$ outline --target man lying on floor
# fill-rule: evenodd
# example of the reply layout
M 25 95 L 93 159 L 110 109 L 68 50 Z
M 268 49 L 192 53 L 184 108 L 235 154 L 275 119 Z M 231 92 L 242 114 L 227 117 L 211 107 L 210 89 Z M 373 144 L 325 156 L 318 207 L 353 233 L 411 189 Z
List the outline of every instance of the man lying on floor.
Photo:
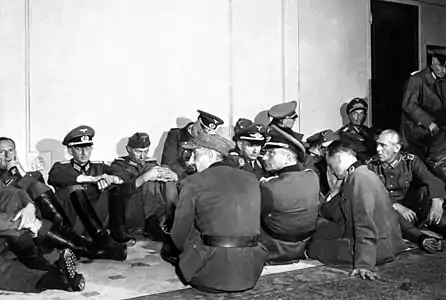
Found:
M 35 244 L 35 240 L 46 240 L 46 237 L 52 226 L 50 222 L 40 220 L 36 218 L 36 209 L 27 194 L 21 190 L 14 187 L 7 187 L 0 182 L 0 290 L 37 293 L 47 289 L 56 289 L 70 291 L 82 291 L 85 286 L 85 280 L 82 274 L 77 273 L 76 266 L 76 257 L 69 249 L 61 250 L 58 263 L 53 264 L 44 258 L 41 249 Z
M 338 195 L 343 199 L 339 203 L 339 208 L 342 213 L 343 217 L 336 222 L 325 219 L 321 219 L 307 249 L 307 253 L 310 258 L 318 260 L 326 264 L 341 264 L 353 266 L 352 276 L 358 275 L 362 278 L 373 280 L 379 276 L 373 271 L 376 265 L 392 261 L 396 255 L 407 248 L 406 244 L 402 238 L 398 217 L 392 206 L 388 193 L 378 176 L 357 160 L 356 154 L 351 145 L 341 141 L 335 141 L 327 148 L 327 164 L 337 178 L 343 180 L 343 184 Z M 337 219 L 334 215 L 332 219 Z

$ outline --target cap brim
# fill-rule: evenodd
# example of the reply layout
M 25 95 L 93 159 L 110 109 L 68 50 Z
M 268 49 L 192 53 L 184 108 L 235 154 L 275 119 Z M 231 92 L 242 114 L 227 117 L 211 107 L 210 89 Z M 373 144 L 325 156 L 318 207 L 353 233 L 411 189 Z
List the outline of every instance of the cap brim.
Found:
M 68 145 L 68 147 L 75 146 L 81 147 L 83 146 L 85 147 L 94 145 L 93 144 L 93 142 L 89 141 L 91 142 L 78 142 L 68 143 L 67 147 Z

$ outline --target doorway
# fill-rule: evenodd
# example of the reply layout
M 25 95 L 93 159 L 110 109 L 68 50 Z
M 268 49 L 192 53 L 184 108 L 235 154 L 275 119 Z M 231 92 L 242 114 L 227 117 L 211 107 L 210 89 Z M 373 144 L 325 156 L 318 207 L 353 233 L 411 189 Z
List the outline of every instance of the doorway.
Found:
M 371 26 L 371 54 L 372 76 L 371 93 L 372 91 L 372 116 L 373 126 L 382 129 L 394 129 L 399 131 L 401 115 L 401 104 L 405 83 L 411 73 L 419 69 L 419 7 L 417 6 L 384 1 L 379 1 L 371 0 L 372 25 Z

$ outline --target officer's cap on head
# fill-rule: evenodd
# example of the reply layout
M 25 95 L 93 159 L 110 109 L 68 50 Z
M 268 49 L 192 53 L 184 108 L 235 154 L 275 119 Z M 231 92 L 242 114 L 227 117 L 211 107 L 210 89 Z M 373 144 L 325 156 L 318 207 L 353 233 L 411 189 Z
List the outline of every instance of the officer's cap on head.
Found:
M 127 146 L 131 148 L 138 149 L 148 148 L 150 146 L 151 142 L 148 134 L 143 132 L 138 132 L 134 134 L 128 139 L 128 141 Z
M 317 133 L 307 138 L 307 142 L 311 145 L 321 144 L 334 141 L 340 139 L 340 138 L 339 134 L 330 129 L 329 129 Z
M 265 136 L 265 128 L 263 125 L 257 124 L 251 124 L 251 125 L 242 130 L 238 133 L 235 136 L 235 140 L 238 141 L 243 141 L 243 140 L 251 142 L 253 144 L 258 144 L 263 145 L 266 139 Z
M 271 117 L 275 119 L 282 119 L 286 118 L 291 119 L 297 118 L 298 116 L 296 112 L 297 102 L 295 101 L 291 101 L 289 102 L 281 103 L 274 106 L 269 109 L 268 114 Z
M 202 130 L 197 132 L 197 135 L 193 137 L 193 138 L 186 142 L 181 143 L 181 146 L 186 149 L 190 149 L 205 148 L 214 150 L 220 153 L 224 156 L 228 156 L 230 150 L 234 149 L 234 143 L 221 135 L 218 131 L 212 131 L 211 133 L 207 133 Z
M 266 141 L 263 147 L 266 149 L 271 148 L 282 148 L 290 150 L 296 154 L 302 161 L 304 157 L 305 148 L 301 140 L 301 135 L 293 131 L 288 132 L 278 129 L 272 127 L 268 127 L 268 129 Z
M 364 110 L 366 113 L 368 109 L 368 105 L 367 103 L 364 99 L 358 98 L 353 98 L 348 104 L 346 108 L 347 115 L 356 110 Z
M 243 131 L 244 130 L 248 127 L 252 125 L 254 123 L 250 120 L 245 118 L 239 118 L 234 127 L 234 134 L 236 135 Z
M 199 122 L 204 128 L 209 130 L 213 130 L 217 129 L 218 126 L 224 124 L 223 120 L 209 113 L 199 110 L 197 110 L 199 114 L 198 119 Z
M 95 134 L 95 133 L 94 129 L 89 126 L 83 125 L 82 125 L 75 128 L 68 133 L 65 137 L 62 143 L 64 145 L 68 147 L 75 146 L 89 146 L 93 145 L 93 138 Z
M 446 50 L 444 49 L 430 49 L 429 51 L 428 49 L 428 54 L 437 58 L 440 63 L 441 64 L 446 66 Z

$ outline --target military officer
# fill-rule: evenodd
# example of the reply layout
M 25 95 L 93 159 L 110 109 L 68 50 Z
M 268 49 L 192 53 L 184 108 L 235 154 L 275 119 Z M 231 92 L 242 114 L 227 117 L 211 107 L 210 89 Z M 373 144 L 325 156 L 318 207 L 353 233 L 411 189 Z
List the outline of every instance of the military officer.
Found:
M 304 164 L 306 168 L 313 169 L 319 177 L 321 195 L 325 197 L 327 196 L 330 190 L 329 182 L 328 177 L 333 175 L 331 173 L 327 173 L 327 169 L 328 170 L 325 158 L 326 148 L 334 141 L 340 139 L 339 134 L 330 129 L 328 129 L 317 133 L 307 138 L 308 149 Z
M 108 189 L 124 183 L 121 177 L 112 174 L 111 168 L 103 162 L 93 162 L 89 160 L 93 149 L 93 139 L 95 132 L 90 126 L 82 125 L 70 131 L 65 137 L 62 144 L 68 147 L 68 153 L 73 157 L 69 161 L 56 162 L 52 167 L 49 173 L 48 183 L 55 188 L 57 197 L 62 204 L 68 214 L 71 224 L 75 224 L 74 229 L 77 233 L 82 234 L 86 231 L 94 241 L 100 244 L 106 251 L 115 255 L 113 259 L 122 260 L 126 259 L 127 246 L 113 240 L 105 229 L 108 217 L 109 210 L 108 205 Z M 120 198 L 113 201 L 124 201 L 124 199 Z M 117 213 L 113 208 L 110 213 Z M 80 222 L 76 222 L 78 218 Z
M 260 190 L 257 178 L 252 174 L 233 167 L 226 160 L 230 150 L 234 147 L 233 143 L 218 132 L 211 134 L 199 131 L 198 135 L 183 146 L 194 150 L 192 160 L 196 165 L 198 173 L 192 175 L 184 180 L 175 214 L 175 218 L 171 234 L 172 241 L 179 250 L 179 262 L 178 269 L 184 281 L 191 286 L 206 292 L 230 292 L 243 291 L 254 287 L 261 273 L 268 255 L 266 249 L 257 241 L 257 237 L 260 233 Z M 162 257 L 166 257 L 166 253 L 162 253 Z
M 305 257 L 304 253 L 311 235 L 315 229 L 319 202 L 319 187 L 318 178 L 315 172 L 303 166 L 303 154 L 297 144 L 301 143 L 297 138 L 291 139 L 279 132 L 272 130 L 264 146 L 266 151 L 265 158 L 265 165 L 268 170 L 274 170 L 275 176 L 260 181 L 262 210 L 261 215 L 261 236 L 260 240 L 267 248 L 270 254 L 268 264 L 284 264 L 296 262 Z
M 269 173 L 265 168 L 264 163 L 260 156 L 261 147 L 262 147 L 265 141 L 265 126 L 258 124 L 254 124 L 251 120 L 244 119 L 236 123 L 246 123 L 241 126 L 236 124 L 236 128 L 234 138 L 233 138 L 236 143 L 236 147 L 230 152 L 230 156 L 234 159 L 240 169 L 250 172 L 256 175 L 259 180 L 263 177 L 268 177 Z
M 117 174 L 121 176 L 124 181 L 129 183 L 129 185 L 123 185 L 113 190 L 110 207 L 114 206 L 114 203 L 120 203 L 124 206 L 116 209 L 121 213 L 113 214 L 121 218 L 110 220 L 110 228 L 112 232 L 112 236 L 118 241 L 126 240 L 125 235 L 124 226 L 132 230 L 144 228 L 144 234 L 154 240 L 159 241 L 163 239 L 164 234 L 161 230 L 160 225 L 163 219 L 169 218 L 171 207 L 175 205 L 178 200 L 176 185 L 178 178 L 177 174 L 170 170 L 169 166 L 159 166 L 155 160 L 147 157 L 151 142 L 148 134 L 143 132 L 137 132 L 130 137 L 126 147 L 128 155 L 123 157 L 117 158 L 111 165 L 112 174 Z M 126 202 L 114 201 L 114 198 L 125 197 Z
M 368 104 L 364 99 L 358 98 L 353 98 L 348 104 L 346 108 L 346 112 L 349 117 L 349 123 L 338 130 L 341 140 L 352 144 L 360 160 L 365 161 L 375 154 L 376 148 L 374 130 L 364 125 L 367 118 Z
M 387 191 L 378 176 L 357 160 L 356 154 L 352 146 L 339 140 L 334 142 L 328 147 L 326 156 L 328 165 L 338 179 L 343 181 L 340 193 L 339 209 L 342 217 L 330 216 L 331 212 L 327 211 L 327 219 L 321 219 L 306 252 L 310 258 L 317 259 L 326 264 L 340 264 L 353 265 L 351 276 L 359 276 L 363 279 L 375 279 L 378 275 L 373 271 L 376 265 L 392 261 L 398 253 L 407 248 L 402 238 L 397 215 L 394 210 Z M 335 210 L 333 214 L 339 214 Z
M 446 75 L 446 52 L 439 50 L 432 50 L 428 55 L 428 66 L 422 70 L 411 74 L 407 82 L 403 96 L 402 105 L 401 129 L 402 135 L 402 143 L 408 151 L 417 155 L 422 159 L 425 159 L 426 149 L 431 143 L 431 137 L 437 133 L 441 119 L 436 115 L 438 111 L 446 109 L 446 80 L 444 79 Z
M 430 169 L 436 176 L 440 178 L 446 183 L 446 110 L 442 110 L 437 114 L 438 118 L 439 118 L 437 122 L 439 127 L 439 131 L 432 137 L 432 141 L 427 150 L 427 154 L 426 163 Z
M 192 122 L 181 128 L 173 128 L 168 132 L 164 146 L 161 160 L 161 164 L 169 166 L 178 176 L 180 180 L 195 172 L 193 164 L 186 164 L 190 158 L 191 152 L 182 148 L 181 143 L 185 142 L 192 138 L 195 131 L 198 125 L 206 131 L 213 131 L 220 125 L 225 123 L 219 118 L 209 113 L 199 110 L 198 111 L 199 115 L 196 122 Z
M 426 225 L 432 230 L 445 236 L 446 234 L 446 218 L 443 212 L 443 200 L 446 194 L 443 182 L 432 174 L 421 160 L 417 156 L 405 152 L 401 152 L 402 144 L 399 134 L 393 130 L 385 130 L 379 136 L 377 140 L 377 156 L 367 162 L 370 169 L 376 173 L 384 184 L 390 195 L 394 209 L 406 219 L 415 224 L 421 226 Z

